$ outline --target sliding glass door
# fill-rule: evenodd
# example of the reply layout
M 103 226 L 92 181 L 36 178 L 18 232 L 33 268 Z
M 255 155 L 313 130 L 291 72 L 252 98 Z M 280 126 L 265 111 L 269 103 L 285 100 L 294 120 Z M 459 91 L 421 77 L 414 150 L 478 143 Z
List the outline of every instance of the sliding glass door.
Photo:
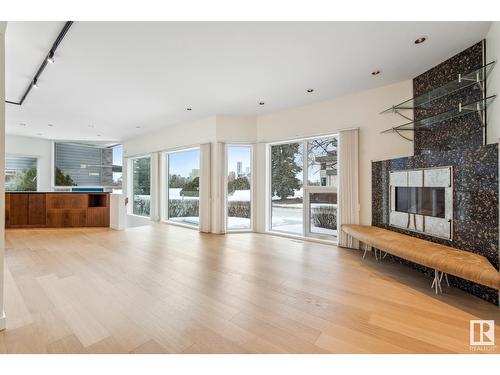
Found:
M 304 235 L 303 224 L 304 220 L 303 215 L 303 143 L 299 142 L 289 143 L 276 145 L 272 145 L 270 149 L 271 197 L 271 229 L 277 231 L 300 235 Z
M 336 136 L 307 140 L 307 172 L 306 201 L 307 205 L 306 220 L 307 224 L 306 231 L 307 236 L 317 237 L 329 239 L 337 239 L 337 208 L 338 164 L 337 159 L 338 139 Z
M 166 207 L 164 207 L 164 218 L 168 221 L 175 223 L 180 223 L 185 225 L 199 227 L 199 181 L 200 159 L 200 152 L 198 148 L 175 152 L 166 153 L 164 157 L 167 180 L 166 182 L 167 190 L 163 196 L 166 197 Z
M 333 136 L 301 140 L 288 143 L 270 145 L 270 212 L 271 216 L 270 225 L 271 230 L 297 235 L 333 240 L 337 239 L 337 187 L 338 171 L 337 158 L 338 138 Z
M 228 231 L 252 230 L 252 221 L 252 180 L 251 176 L 252 172 L 252 147 L 240 145 L 228 145 L 226 151 L 227 156 L 226 163 L 227 177 L 226 194 L 226 226 Z

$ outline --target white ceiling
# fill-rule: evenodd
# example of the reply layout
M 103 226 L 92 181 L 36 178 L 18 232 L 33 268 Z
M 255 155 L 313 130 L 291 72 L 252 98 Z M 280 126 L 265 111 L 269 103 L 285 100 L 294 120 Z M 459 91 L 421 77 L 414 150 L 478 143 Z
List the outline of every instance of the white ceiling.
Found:
M 489 27 L 487 22 L 179 22 L 75 22 L 56 52 L 55 64 L 47 66 L 39 81 L 39 88 L 32 91 L 22 106 L 6 104 L 6 121 L 7 133 L 55 139 L 98 141 L 119 141 L 172 124 L 216 114 L 256 115 L 327 99 L 412 78 L 485 37 Z M 63 22 L 8 22 L 6 34 L 6 100 L 18 101 L 63 25 Z M 429 39 L 419 46 L 412 42 L 422 34 Z M 377 77 L 369 73 L 377 68 L 383 72 Z M 307 94 L 307 88 L 315 88 L 314 94 Z M 257 105 L 264 100 L 265 106 Z

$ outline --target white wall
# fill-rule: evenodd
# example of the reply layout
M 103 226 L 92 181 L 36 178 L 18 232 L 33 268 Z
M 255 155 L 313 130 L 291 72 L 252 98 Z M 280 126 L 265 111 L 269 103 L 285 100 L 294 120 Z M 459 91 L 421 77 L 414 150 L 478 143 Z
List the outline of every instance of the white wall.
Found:
M 5 172 L 5 102 L 5 38 L 4 40 L 5 23 L 0 23 L 0 176 L 4 176 Z M 2 182 L 0 185 L 0 330 L 5 329 L 4 297 L 4 257 L 5 211 L 5 202 L 4 185 Z
M 497 63 L 487 80 L 487 92 L 489 96 L 495 94 L 500 96 L 500 22 L 492 22 L 488 33 L 486 37 L 486 61 L 489 62 L 496 60 Z M 500 97 L 497 97 L 491 104 L 487 112 L 487 143 L 497 143 L 500 138 Z
M 259 142 L 265 142 L 334 133 L 342 129 L 358 127 L 359 131 L 359 154 L 360 212 L 360 222 L 367 225 L 371 224 L 371 161 L 388 159 L 413 155 L 413 143 L 403 139 L 396 134 L 379 134 L 383 130 L 404 123 L 404 119 L 394 114 L 380 114 L 381 111 L 408 98 L 412 98 L 412 80 L 407 80 L 396 84 L 357 93 L 301 107 L 291 109 L 257 117 L 257 137 Z M 257 209 L 260 222 L 265 219 L 265 197 L 261 195 L 265 190 L 265 158 L 261 154 L 258 158 L 257 175 L 258 190 Z
M 216 115 L 216 131 L 217 129 L 216 137 L 218 142 L 233 143 L 250 143 L 255 142 L 257 138 L 256 117 L 252 116 L 236 116 Z
M 51 180 L 52 160 L 52 141 L 38 138 L 13 135 L 6 135 L 5 144 L 5 153 L 9 155 L 18 156 L 24 156 L 37 157 L 38 159 L 37 171 L 38 177 L 38 191 L 50 191 L 52 186 Z
M 185 147 L 213 141 L 216 139 L 216 116 L 200 119 L 192 122 L 180 124 L 164 128 L 162 130 L 146 134 L 142 136 L 127 140 L 123 142 L 123 154 L 125 158 L 142 154 Z

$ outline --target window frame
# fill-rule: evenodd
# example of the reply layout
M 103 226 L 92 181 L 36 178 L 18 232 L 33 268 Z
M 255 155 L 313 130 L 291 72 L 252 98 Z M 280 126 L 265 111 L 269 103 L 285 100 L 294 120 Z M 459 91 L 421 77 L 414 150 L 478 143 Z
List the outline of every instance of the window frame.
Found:
M 36 159 L 36 192 L 40 191 L 40 169 L 41 165 L 40 158 L 42 158 L 38 155 L 24 154 L 10 153 L 6 153 L 5 156 L 5 165 L 6 163 L 7 158 L 23 158 Z M 6 169 L 5 167 L 4 170 L 4 184 L 5 186 Z M 13 191 L 9 191 L 5 190 L 6 194 L 8 192 L 15 192 Z
M 124 191 L 123 180 L 123 171 L 124 167 L 122 164 L 122 185 L 120 190 L 118 187 L 113 185 L 84 185 L 68 186 L 64 186 L 56 185 L 55 181 L 56 175 L 56 143 L 66 143 L 79 145 L 86 146 L 92 146 L 92 145 L 79 142 L 71 142 L 57 141 L 53 141 L 51 147 L 51 177 L 50 186 L 56 191 L 71 191 L 72 188 L 82 188 L 95 189 L 100 188 L 104 189 L 119 190 Z M 118 143 L 104 148 L 110 148 L 112 149 L 120 145 L 122 146 L 122 159 L 123 157 L 123 144 Z
M 337 131 L 336 133 L 326 134 L 315 136 L 292 139 L 267 143 L 266 152 L 266 176 L 267 180 L 266 187 L 266 232 L 272 234 L 293 238 L 312 240 L 322 242 L 338 244 L 338 235 L 334 238 L 330 235 L 324 235 L 316 233 L 311 233 L 310 228 L 310 208 L 309 193 L 328 193 L 332 192 L 332 187 L 324 186 L 309 185 L 308 176 L 308 142 L 313 140 L 325 138 L 337 138 L 337 150 L 340 146 L 339 135 Z M 301 234 L 294 233 L 272 228 L 272 198 L 271 194 L 272 188 L 272 173 L 271 169 L 272 157 L 271 147 L 279 145 L 292 144 L 295 143 L 301 143 L 303 148 L 302 173 L 302 188 L 303 192 L 302 213 L 302 229 Z M 336 207 L 338 211 L 338 202 Z M 338 185 L 337 187 L 337 195 L 338 193 Z M 337 226 L 337 234 L 338 232 L 338 224 Z
M 198 221 L 198 225 L 174 221 L 169 218 L 169 179 L 170 155 L 187 151 L 198 150 L 199 154 L 199 168 L 201 168 L 201 145 L 194 146 L 189 146 L 185 148 L 177 148 L 160 152 L 160 167 L 159 165 L 160 191 L 159 195 L 160 201 L 160 222 L 196 230 L 200 230 L 200 224 Z
M 127 158 L 127 197 L 129 204 L 127 210 L 127 215 L 134 216 L 140 218 L 147 218 L 151 219 L 151 201 L 152 195 L 151 193 L 153 184 L 152 163 L 152 154 L 143 154 Z M 145 158 L 150 158 L 150 210 L 149 215 L 141 215 L 133 213 L 134 201 L 134 183 L 133 164 L 134 160 L 142 159 Z
M 250 143 L 226 143 L 224 155 L 225 155 L 224 168 L 224 176 L 223 180 L 224 188 L 224 200 L 223 204 L 224 214 L 224 224 L 225 232 L 230 233 L 240 233 L 253 232 L 254 230 L 255 209 L 254 198 L 254 185 L 255 181 L 254 166 L 254 145 Z M 251 175 L 250 182 L 250 228 L 238 229 L 229 229 L 228 223 L 229 219 L 228 210 L 228 200 L 229 196 L 228 191 L 228 153 L 229 147 L 248 147 L 250 150 L 250 171 Z

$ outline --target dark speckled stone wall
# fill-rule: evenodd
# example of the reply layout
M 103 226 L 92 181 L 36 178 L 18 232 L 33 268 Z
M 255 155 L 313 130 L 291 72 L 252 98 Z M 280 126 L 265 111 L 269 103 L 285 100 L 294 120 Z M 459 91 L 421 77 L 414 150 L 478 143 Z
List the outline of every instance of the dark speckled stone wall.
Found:
M 443 151 L 467 147 L 476 148 L 484 144 L 485 137 L 482 124 L 477 114 L 473 113 L 458 118 L 443 122 L 422 130 L 415 131 L 414 140 L 414 155 L 435 151 Z M 450 81 L 457 78 L 459 74 L 465 74 L 479 68 L 483 65 L 483 42 L 480 42 L 413 79 L 413 90 L 414 96 L 421 95 Z M 482 91 L 478 86 L 474 85 L 459 92 L 434 101 L 431 106 L 414 110 L 414 117 L 418 120 L 457 107 L 460 102 L 467 103 L 481 99 Z
M 498 227 L 499 222 L 498 211 L 499 202 L 498 191 L 498 144 L 484 145 L 484 133 L 477 113 L 473 113 L 434 125 L 430 131 L 415 131 L 414 156 L 377 162 L 372 162 L 372 225 L 381 227 L 483 255 L 499 270 Z M 389 175 L 391 171 L 439 166 L 453 166 L 453 206 L 453 240 L 449 241 L 389 226 Z M 482 41 L 414 79 L 414 93 L 418 95 L 424 93 L 449 81 L 459 73 L 466 73 L 483 65 L 483 45 Z M 452 97 L 441 100 L 431 107 L 415 113 L 415 118 L 422 118 L 447 109 L 461 101 L 478 100 L 481 96 L 481 92 L 477 87 L 463 90 Z M 497 291 L 465 280 L 450 276 L 450 284 L 495 304 L 499 304 Z M 433 270 L 394 257 L 390 258 L 431 275 Z

